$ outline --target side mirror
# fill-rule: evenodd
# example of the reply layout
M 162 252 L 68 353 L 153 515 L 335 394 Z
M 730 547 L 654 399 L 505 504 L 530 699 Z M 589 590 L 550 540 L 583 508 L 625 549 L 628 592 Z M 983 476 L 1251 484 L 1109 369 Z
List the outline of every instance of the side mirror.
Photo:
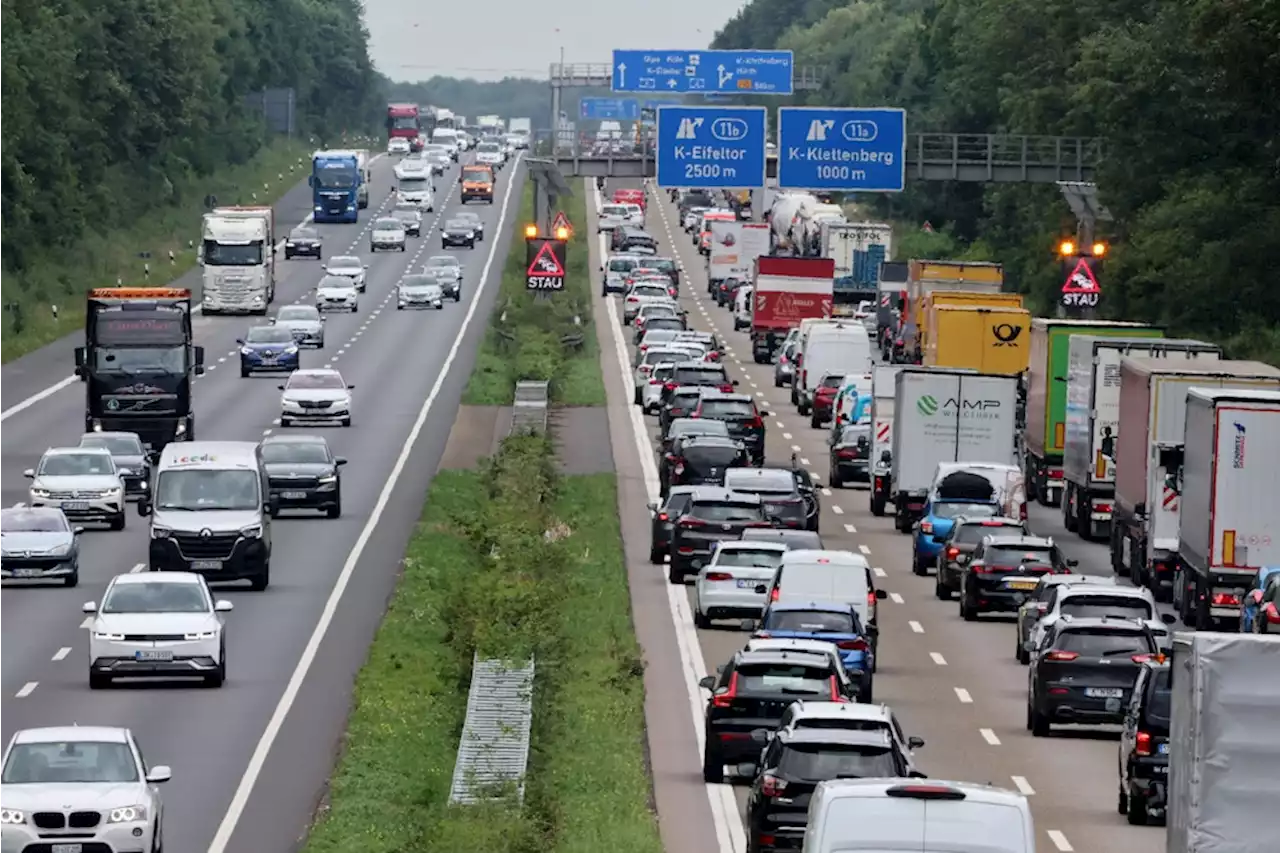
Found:
M 364 264 L 363 267 L 363 269 L 367 271 L 369 269 L 369 265 L 368 264 Z
M 139 516 L 144 517 L 150 516 L 152 513 L 152 506 L 147 500 L 140 500 L 137 505 L 137 511 Z
M 78 526 L 73 528 L 73 534 L 78 535 L 84 532 L 85 528 L 82 526 Z
M 35 475 L 34 469 L 25 469 L 23 472 L 23 476 L 28 479 L 34 479 Z
M 204 375 L 206 371 L 205 367 L 201 364 L 196 364 L 193 368 L 193 374 L 196 376 L 200 376 Z
M 708 675 L 700 679 L 698 683 L 701 688 L 709 691 L 713 690 L 716 680 L 715 676 Z
M 734 378 L 731 382 L 732 386 L 737 387 L 739 384 L 739 380 L 735 379 Z
M 928 778 L 927 774 L 924 773 L 918 770 L 911 770 L 908 775 L 909 778 Z
M 346 387 L 348 388 L 346 389 L 353 389 L 356 387 L 354 383 L 348 383 Z
M 90 602 L 85 602 L 82 606 L 82 612 L 91 614 L 97 612 L 96 603 L 92 601 L 88 601 Z
M 76 347 L 74 351 L 74 361 L 77 371 L 81 368 L 85 366 L 85 358 L 86 352 L 85 347 Z
M 1076 567 L 1080 564 L 1078 559 L 1067 559 L 1065 564 L 1071 567 Z
M 1176 621 L 1176 617 L 1172 614 L 1166 613 L 1162 613 L 1160 618 L 1163 623 L 1167 625 L 1173 625 Z
M 237 338 L 235 342 L 240 345 L 244 345 L 246 344 L 245 340 L 241 338 Z
M 911 749 L 917 749 L 925 746 L 926 741 L 922 738 L 917 736 L 910 736 L 907 741 L 907 746 Z
M 756 764 L 752 762 L 742 762 L 735 767 L 738 775 L 745 778 L 753 778 L 757 775 Z
M 217 600 L 214 605 L 214 612 L 230 612 L 233 608 L 233 603 L 228 600 Z
M 282 391 L 286 389 L 284 384 L 280 384 L 276 387 L 278 387 L 278 389 Z
M 276 319 L 277 318 L 273 317 L 268 319 L 268 325 L 275 325 L 276 323 Z
M 750 619 L 743 619 L 740 623 L 740 630 L 747 632 L 753 632 L 756 628 L 757 623 L 756 620 Z
M 346 465 L 348 461 L 346 457 L 339 456 L 334 459 L 335 466 L 340 467 Z
M 887 590 L 877 588 L 874 592 L 876 600 L 885 600 L 887 597 Z
M 659 506 L 657 502 L 651 502 L 646 505 L 648 510 L 655 513 L 657 512 Z
M 760 417 L 769 417 L 773 416 L 773 413 L 769 411 L 760 411 L 759 414 Z
M 158 784 L 166 782 L 170 780 L 172 776 L 172 771 L 170 767 L 166 765 L 158 765 L 150 770 L 146 777 L 146 782 L 154 784 Z
M 886 465 L 891 464 L 892 458 L 892 452 L 888 450 L 882 452 L 880 459 L 881 463 Z
M 205 363 L 205 348 L 202 346 L 195 346 L 193 349 L 193 354 L 195 365 L 198 367 L 203 367 Z

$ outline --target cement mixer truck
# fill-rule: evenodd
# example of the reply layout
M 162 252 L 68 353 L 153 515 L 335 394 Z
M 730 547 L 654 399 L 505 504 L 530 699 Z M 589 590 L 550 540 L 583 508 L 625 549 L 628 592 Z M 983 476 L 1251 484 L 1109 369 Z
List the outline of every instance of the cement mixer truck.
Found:
M 796 241 L 802 235 L 793 233 L 793 227 L 801 218 L 801 210 L 806 207 L 811 208 L 819 203 L 815 197 L 806 193 L 780 193 L 776 196 L 768 217 L 771 233 L 773 252 L 779 254 L 791 254 L 800 255 L 803 244 Z

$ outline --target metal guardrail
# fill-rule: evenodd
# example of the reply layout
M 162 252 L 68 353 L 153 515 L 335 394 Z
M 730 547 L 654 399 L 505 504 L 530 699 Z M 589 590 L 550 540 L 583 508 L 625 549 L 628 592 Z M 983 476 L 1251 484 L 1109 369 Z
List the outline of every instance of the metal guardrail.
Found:
M 473 669 L 465 718 L 450 793 L 451 804 L 475 804 L 483 801 L 509 798 L 513 792 L 518 803 L 523 801 L 532 719 L 532 696 L 535 667 L 532 658 L 524 666 L 512 667 L 498 659 L 480 660 L 477 655 L 473 660 Z
M 510 435 L 533 433 L 544 434 L 547 429 L 549 398 L 549 381 L 518 381 L 515 388 Z

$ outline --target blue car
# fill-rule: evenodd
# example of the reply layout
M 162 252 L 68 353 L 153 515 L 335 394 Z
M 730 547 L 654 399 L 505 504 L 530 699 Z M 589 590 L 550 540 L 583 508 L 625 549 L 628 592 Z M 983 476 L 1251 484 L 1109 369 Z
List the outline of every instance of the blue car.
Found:
M 819 640 L 835 644 L 848 675 L 858 685 L 858 701 L 865 703 L 872 702 L 873 688 L 874 652 L 870 636 L 863 626 L 855 609 L 847 604 L 832 602 L 772 603 L 764 611 L 753 637 L 759 638 Z
M 930 568 L 935 567 L 937 559 L 957 517 L 965 516 L 975 518 L 1000 515 L 1001 507 L 994 501 L 978 501 L 959 499 L 932 498 L 924 507 L 922 517 L 913 530 L 913 550 L 912 569 L 915 574 L 925 576 Z
M 299 349 L 289 329 L 275 326 L 259 326 L 250 329 L 245 338 L 236 340 L 240 345 L 240 371 L 242 377 L 247 377 L 256 372 L 291 372 L 300 368 L 300 358 Z
M 1256 579 L 1251 585 L 1242 602 L 1239 629 L 1239 633 L 1265 633 L 1275 630 L 1277 626 L 1257 624 L 1260 612 L 1265 602 L 1270 601 L 1275 597 L 1276 591 L 1269 588 L 1280 585 L 1280 566 L 1268 566 L 1259 569 Z M 1268 592 L 1273 593 L 1269 597 Z

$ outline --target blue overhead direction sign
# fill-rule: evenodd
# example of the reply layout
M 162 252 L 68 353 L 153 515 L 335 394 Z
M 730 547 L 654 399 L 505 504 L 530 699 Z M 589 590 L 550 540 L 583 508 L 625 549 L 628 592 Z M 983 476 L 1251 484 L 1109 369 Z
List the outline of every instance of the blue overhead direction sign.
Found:
M 635 120 L 639 117 L 640 109 L 639 100 L 626 98 L 585 97 L 580 100 L 579 118 L 583 120 Z
M 767 108 L 760 106 L 682 106 L 660 106 L 657 112 L 656 177 L 659 187 L 696 187 L 712 189 L 756 189 L 764 186 L 766 173 Z
M 777 142 L 778 150 L 777 183 L 783 189 L 826 191 L 898 192 L 904 190 L 906 170 L 906 114 L 904 109 L 888 108 L 779 107 L 777 122 Z
M 793 75 L 794 59 L 791 51 L 767 50 L 726 50 L 664 51 L 614 50 L 612 65 L 612 92 L 719 93 L 793 95 Z

